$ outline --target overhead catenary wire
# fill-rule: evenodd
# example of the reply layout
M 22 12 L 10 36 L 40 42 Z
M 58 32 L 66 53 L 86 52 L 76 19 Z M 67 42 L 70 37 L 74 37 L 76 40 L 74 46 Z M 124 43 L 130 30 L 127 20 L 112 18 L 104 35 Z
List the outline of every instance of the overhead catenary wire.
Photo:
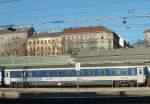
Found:
M 101 4 L 107 5 L 105 4 L 109 5 L 107 4 L 111 4 L 118 3 L 116 4 L 122 3 L 126 3 L 126 0 L 122 1 L 124 0 L 121 0 L 121 2 L 117 1 L 114 1 L 110 3 L 111 2 L 105 2 L 107 1 L 103 2 L 102 1 L 94 2 L 92 0 L 92 3 L 85 3 L 83 4 L 81 3 L 73 5 L 66 5 L 62 6 L 48 7 L 40 8 L 28 9 L 24 9 L 16 11 L 6 12 L 0 13 L 1 15 L 4 14 L 8 14 L 9 12 L 9 14 L 13 13 L 11 14 L 20 13 L 29 12 L 45 10 L 50 10 L 54 9 L 58 8 L 56 9 L 69 8 L 78 7 L 79 8 L 80 7 L 93 6 Z M 142 1 L 138 1 L 134 0 L 136 1 L 130 1 L 130 3 L 140 2 Z M 6 0 L 9 1 L 21 1 L 19 0 Z M 119 8 L 118 10 L 120 10 Z
M 22 0 L 6 0 L 4 1 L 0 1 L 0 5 L 1 4 L 12 2 L 20 1 Z

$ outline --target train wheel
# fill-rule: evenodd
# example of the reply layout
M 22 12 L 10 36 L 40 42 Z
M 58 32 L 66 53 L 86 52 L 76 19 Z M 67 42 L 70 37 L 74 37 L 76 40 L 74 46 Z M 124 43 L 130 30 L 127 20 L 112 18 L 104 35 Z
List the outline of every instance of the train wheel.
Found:
M 17 84 L 16 83 L 12 83 L 12 87 L 15 88 L 17 87 Z
M 116 87 L 120 87 L 120 83 L 117 81 L 115 82 L 114 83 L 115 88 Z
M 135 87 L 135 82 L 129 82 L 129 86 L 131 87 Z

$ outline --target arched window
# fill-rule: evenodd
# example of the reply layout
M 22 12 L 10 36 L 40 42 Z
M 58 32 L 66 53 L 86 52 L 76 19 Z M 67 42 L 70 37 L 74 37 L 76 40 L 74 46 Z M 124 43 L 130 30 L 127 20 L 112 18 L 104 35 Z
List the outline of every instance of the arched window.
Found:
M 41 51 L 43 51 L 43 47 L 41 47 Z

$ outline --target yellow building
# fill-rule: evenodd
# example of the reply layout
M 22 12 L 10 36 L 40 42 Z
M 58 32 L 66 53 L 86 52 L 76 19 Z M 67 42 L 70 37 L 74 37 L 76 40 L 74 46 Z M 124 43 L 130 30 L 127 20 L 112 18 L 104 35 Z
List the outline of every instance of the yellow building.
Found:
M 34 33 L 34 35 L 28 38 L 27 46 L 28 56 L 42 56 L 57 55 L 62 55 L 62 43 L 61 38 L 59 33 L 52 33 L 42 32 L 40 33 Z

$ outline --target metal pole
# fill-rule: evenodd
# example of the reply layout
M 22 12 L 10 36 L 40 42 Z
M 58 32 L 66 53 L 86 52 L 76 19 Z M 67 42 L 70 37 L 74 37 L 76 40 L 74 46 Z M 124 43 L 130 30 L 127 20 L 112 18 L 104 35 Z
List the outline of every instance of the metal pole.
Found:
M 77 91 L 79 94 L 79 70 L 77 70 Z
M 75 65 L 76 65 L 77 77 L 77 93 L 79 93 L 79 75 L 80 67 L 80 63 L 76 63 Z

